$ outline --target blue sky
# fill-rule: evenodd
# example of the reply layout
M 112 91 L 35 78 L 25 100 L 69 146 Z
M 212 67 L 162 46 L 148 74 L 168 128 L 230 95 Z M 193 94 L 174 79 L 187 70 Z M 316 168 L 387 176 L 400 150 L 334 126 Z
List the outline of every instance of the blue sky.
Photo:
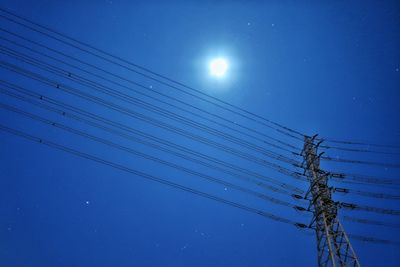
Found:
M 223 1 L 217 4 L 211 1 L 136 2 L 132 1 L 3 1 L 1 7 L 190 86 L 208 94 L 306 134 L 318 133 L 321 137 L 377 143 L 399 146 L 400 82 L 400 5 L 394 1 L 370 2 L 300 2 Z M 0 251 L 5 266 L 316 266 L 315 233 L 302 231 L 294 227 L 140 178 L 127 173 L 1 132 Z M 141 171 L 304 223 L 308 223 L 311 217 L 288 208 L 275 205 L 170 168 L 42 124 L 1 109 L 0 123 Z M 96 114 L 233 164 L 306 189 L 307 183 L 296 181 L 280 173 L 127 116 L 1 69 L 1 79 L 26 87 L 33 91 L 88 110 Z M 1 19 L 1 27 L 74 56 L 172 97 L 302 148 L 302 142 L 280 134 L 275 131 L 111 64 Z M 253 187 L 220 173 L 139 144 L 134 143 L 0 94 L 1 102 L 88 132 L 177 164 L 246 186 Z M 354 240 L 353 245 L 363 266 L 379 266 L 385 258 L 385 266 L 399 266 L 398 247 L 365 243 Z M 370 175 L 396 179 L 399 174 L 398 168 L 371 167 L 363 165 L 322 162 L 322 168 L 334 171 Z M 63 79 L 62 83 L 70 85 L 217 142 L 218 138 L 129 104 Z M 399 229 L 342 222 L 349 233 L 399 241 Z M 362 153 L 346 153 L 329 149 L 327 156 L 397 163 L 400 156 Z M 336 200 L 398 210 L 398 202 L 335 194 Z M 209 76 L 208 67 L 209 58 L 225 56 L 230 63 L 226 79 L 219 81 Z M 342 211 L 338 214 L 396 223 L 399 217 L 371 213 Z M 347 185 L 354 189 L 396 194 L 396 188 Z M 24 67 L 28 66 L 1 54 L 1 59 Z M 289 197 L 265 191 L 268 195 L 296 203 Z M 204 120 L 189 116 L 192 120 L 226 131 Z M 235 149 L 254 155 L 254 151 L 230 143 Z M 21 50 L 28 55 L 37 56 L 32 52 Z M 46 74 L 52 79 L 59 79 L 54 75 Z M 175 109 L 180 116 L 188 116 Z M 277 150 L 263 144 L 266 149 Z

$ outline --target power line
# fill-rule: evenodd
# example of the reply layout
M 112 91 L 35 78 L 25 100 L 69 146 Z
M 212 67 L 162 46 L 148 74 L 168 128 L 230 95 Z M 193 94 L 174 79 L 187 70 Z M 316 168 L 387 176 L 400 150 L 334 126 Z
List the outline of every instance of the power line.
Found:
M 271 191 L 286 194 L 291 194 L 283 191 L 289 189 L 297 194 L 305 192 L 295 187 L 282 183 L 268 177 L 253 173 L 251 175 L 273 183 L 279 185 L 283 190 L 272 186 L 267 185 L 251 178 L 243 176 L 220 167 L 221 162 L 217 162 L 208 155 L 200 155 L 202 159 L 210 159 L 219 165 L 213 165 L 176 152 L 169 149 L 166 149 L 159 146 L 125 134 L 123 133 L 87 120 L 81 117 L 70 114 L 62 110 L 51 107 L 50 106 L 33 101 L 19 95 L 16 95 L 7 91 L 0 91 L 0 92 L 32 104 L 61 115 L 70 117 L 76 120 L 97 128 L 111 133 L 135 142 L 143 144 L 174 155 L 182 158 L 225 173 L 253 183 Z M 337 188 L 333 188 L 333 192 L 356 194 L 361 196 L 394 200 L 400 200 L 400 196 L 381 193 L 369 192 L 345 188 Z M 40 95 L 27 91 L 30 96 L 35 97 L 43 101 L 48 101 L 53 104 L 60 105 L 50 98 Z M 199 156 L 199 153 L 194 153 L 188 149 L 183 149 L 178 147 L 178 149 L 187 153 L 194 155 Z M 17 88 L 6 83 L 5 86 L 26 94 L 21 88 Z M 101 119 L 100 121 L 104 122 L 108 125 L 118 126 L 114 122 Z M 69 109 L 82 114 L 86 113 L 75 108 Z M 97 116 L 93 114 L 89 114 L 89 117 L 99 120 Z M 162 144 L 166 144 L 170 146 L 172 144 L 164 142 Z M 223 166 L 227 164 L 222 162 Z M 143 133 L 139 132 L 142 137 Z M 0 83 L 4 83 L 0 79 Z M 65 104 L 61 104 L 61 106 L 65 106 Z M 150 138 L 154 140 L 154 136 Z M 148 134 L 143 136 L 148 137 Z M 156 141 L 160 142 L 157 138 Z
M 400 228 L 400 224 L 394 223 L 385 222 L 373 220 L 357 218 L 352 217 L 348 216 L 343 216 L 343 219 L 350 222 L 357 223 L 372 225 L 388 227 L 396 228 Z
M 329 212 L 331 217 L 335 220 L 337 213 L 337 208 L 344 208 L 349 210 L 353 210 L 370 212 L 382 214 L 393 215 L 400 215 L 400 210 L 388 209 L 378 207 L 374 207 L 365 205 L 360 205 L 352 203 L 340 202 L 336 202 L 332 201 L 332 191 L 336 189 L 333 187 L 328 187 L 328 178 L 336 176 L 328 172 L 319 169 L 319 160 L 320 156 L 317 156 L 317 149 L 318 145 L 313 144 L 315 137 L 307 137 L 306 141 L 305 150 L 308 149 L 307 159 L 307 163 L 306 167 L 304 167 L 306 171 L 316 177 L 322 177 L 311 182 L 310 188 L 304 198 L 310 200 L 311 203 L 315 204 L 315 199 L 322 199 L 330 205 L 328 207 L 324 207 L 324 205 L 319 205 L 324 209 L 326 208 Z M 362 194 L 365 196 L 375 197 L 379 196 L 375 193 L 370 192 L 358 191 L 354 190 L 355 193 Z M 350 189 L 344 189 L 335 188 L 340 192 L 345 193 L 346 191 L 350 192 Z M 393 195 L 381 194 L 381 196 L 394 197 Z M 312 193 L 312 199 L 309 199 L 308 196 L 311 191 Z M 319 190 L 314 188 L 318 186 L 322 188 Z M 310 166 L 317 166 L 310 169 Z M 302 152 L 303 155 L 306 155 L 305 152 Z M 317 216 L 323 216 L 321 215 L 317 213 Z
M 54 121 L 49 120 L 45 118 L 2 103 L 0 101 L 0 108 L 13 112 L 31 119 L 60 129 L 88 139 L 108 146 L 117 149 L 146 159 L 190 174 L 204 179 L 208 181 L 222 185 L 256 197 L 272 203 L 277 205 L 289 207 L 294 209 L 294 205 L 286 201 L 281 200 L 235 184 L 226 181 L 182 166 L 147 154 L 139 151 L 108 140 L 76 129 Z
M 334 187 L 333 190 L 333 192 L 337 192 L 346 194 L 351 193 L 349 194 L 354 194 L 366 197 L 375 198 L 385 199 L 392 200 L 400 200 L 400 195 L 396 195 L 384 193 L 369 192 L 367 191 L 353 189 L 345 188 L 340 188 Z
M 383 167 L 394 168 L 400 168 L 400 164 L 394 163 L 386 163 L 382 162 L 368 161 L 356 160 L 340 158 L 336 158 L 325 156 L 320 156 L 321 159 L 335 162 L 346 163 L 361 164 L 366 165 Z
M 345 140 L 341 140 L 325 138 L 317 138 L 316 140 L 329 142 L 332 143 L 342 144 L 347 145 L 351 145 L 373 147 L 377 147 L 395 149 L 400 149 L 400 146 L 392 145 L 379 144 L 369 143 L 357 141 Z
M 268 167 L 288 176 L 298 180 L 304 181 L 303 177 L 277 164 L 267 161 L 246 153 L 210 140 L 174 126 L 156 119 L 154 119 L 140 113 L 136 112 L 131 109 L 123 107 L 111 102 L 76 89 L 51 80 L 43 76 L 27 70 L 25 70 L 14 65 L 0 60 L 0 66 L 11 71 L 41 82 L 55 88 L 77 96 L 92 102 L 135 118 L 153 125 L 170 131 L 213 147 L 239 157 L 255 163 L 262 166 Z
M 375 238 L 362 236 L 358 235 L 350 234 L 348 236 L 353 239 L 365 242 L 373 243 L 378 244 L 391 245 L 400 246 L 400 242 L 389 240 Z
M 341 189 L 337 190 L 338 192 L 347 193 L 351 192 L 360 195 L 370 197 L 379 198 L 396 199 L 397 199 L 397 196 L 390 195 L 386 194 L 378 193 L 369 192 L 365 192 L 357 190 L 346 189 L 340 188 Z
M 2 15 L 0 17 L 105 61 L 174 89 L 236 115 L 275 130 L 283 135 L 301 141 L 305 136 L 297 131 L 264 118 L 260 116 L 145 68 L 58 32 L 0 8 L 1 11 L 29 23 L 28 25 Z M 182 116 L 178 113 L 152 105 L 145 101 L 120 92 L 84 77 L 57 67 L 2 46 L 2 53 L 41 69 L 127 102 L 136 104 L 149 111 L 214 136 L 257 152 L 299 168 L 297 161 L 243 139 Z M 134 111 L 111 102 L 50 79 L 46 77 L 6 62 L 1 62 L 3 68 L 50 86 L 142 121 L 228 153 L 269 168 L 298 180 L 304 181 L 304 175 L 279 165 L 206 138 Z M 213 182 L 229 186 L 237 190 L 266 200 L 276 204 L 294 208 L 299 211 L 304 211 L 304 208 L 225 181 L 152 156 L 70 127 L 49 120 L 25 111 L 19 110 L 14 107 L 2 104 L 2 108 L 19 113 L 47 124 L 123 151 L 140 156 Z M 254 135 L 265 136 L 258 131 L 244 125 L 237 125 L 232 121 L 179 100 L 164 94 L 157 94 L 187 107 L 194 109 L 208 115 L 204 116 L 136 90 L 137 93 L 181 111 L 205 120 L 250 138 L 297 156 L 301 155 L 292 150 L 295 146 L 276 138 L 268 138 L 286 147 L 268 142 Z M 220 167 L 223 166 L 238 171 L 242 168 L 232 168 L 229 164 L 225 165 L 215 159 L 210 160 L 214 165 L 198 159 L 207 156 L 176 145 L 169 144 L 177 150 L 184 151 L 185 154 L 136 138 L 106 126 L 107 120 L 97 117 L 99 123 L 68 113 L 71 118 L 113 133 L 119 133 L 127 138 L 148 146 L 239 178 L 243 176 Z M 331 201 L 330 191 L 335 190 L 342 193 L 350 193 L 373 198 L 384 198 L 392 200 L 399 200 L 400 196 L 345 188 L 325 188 L 322 183 L 318 185 L 326 194 L 329 203 L 325 203 L 323 208 L 332 208 L 330 213 L 336 220 L 336 212 L 339 207 L 348 209 L 400 216 L 400 211 L 396 210 Z M 189 192 L 258 214 L 273 220 L 291 224 L 301 229 L 308 228 L 305 224 L 300 223 L 238 203 L 229 201 L 191 188 L 161 180 L 150 175 L 150 179 Z M 0 126 L 0 130 L 74 154 L 143 177 L 142 173 L 95 156 L 47 141 L 5 126 Z M 400 153 L 372 150 L 368 147 L 383 147 L 393 149 L 400 147 L 365 143 L 353 141 L 344 141 L 328 139 L 327 143 L 339 143 L 343 146 L 321 145 L 321 148 L 361 153 L 393 154 L 397 155 Z M 348 163 L 400 168 L 400 164 L 336 158 L 314 155 L 312 164 L 319 163 L 319 159 Z M 346 174 L 338 179 L 350 178 L 344 182 L 372 184 L 379 186 L 387 186 L 391 183 L 381 179 L 361 177 L 352 177 Z M 350 222 L 391 227 L 398 227 L 390 223 L 358 218 L 348 217 Z M 2 89 L 1 92 L 42 107 L 48 98 L 40 95 L 40 101 L 35 101 Z M 355 235 L 348 235 L 352 238 L 373 243 L 392 244 L 398 245 L 398 242 Z M 40 52 L 36 52 L 46 57 L 98 78 L 101 76 Z M 279 193 L 292 186 L 285 187 L 281 183 L 279 188 L 266 185 L 251 179 L 258 186 L 264 185 L 271 189 L 275 188 Z M 66 116 L 66 112 L 48 105 L 47 109 Z M 110 79 L 101 79 L 130 90 L 134 90 Z M 356 146 L 367 146 L 367 149 L 351 147 L 346 149 L 345 145 Z M 211 116 L 229 124 L 223 124 L 206 116 Z M 130 81 L 122 76 L 111 74 L 115 78 Z M 314 178 L 320 178 L 323 173 L 313 173 Z M 97 70 L 101 69 L 89 63 L 82 63 L 88 66 L 93 66 Z M 118 123 L 113 122 L 109 124 L 117 128 Z M 0 37 L 3 40 L 17 44 L 13 41 Z M 342 228 L 341 238 L 346 235 Z M 315 198 L 322 198 L 321 195 L 315 194 Z M 252 133 L 247 133 L 236 128 L 243 129 Z M 142 88 L 149 89 L 141 84 L 137 84 Z M 341 253 L 340 248 L 336 247 L 337 253 Z M 0 29 L 3 33 L 10 31 Z M 299 195 L 291 195 L 298 199 Z M 131 81 L 134 86 L 137 82 Z M 149 90 L 154 93 L 158 90 Z M 253 175 L 258 178 L 263 176 Z M 55 104 L 51 101 L 46 103 Z M 38 96 L 29 95 L 34 98 Z
M 186 94 L 216 106 L 230 112 L 258 123 L 275 130 L 284 135 L 300 140 L 305 136 L 297 131 L 272 121 L 234 105 L 220 99 L 207 94 L 201 91 L 154 72 L 138 65 L 99 49 L 58 32 L 22 17 L 0 8 L 0 10 L 19 19 L 29 23 L 35 26 L 74 42 L 82 46 L 86 47 L 123 62 L 129 65 L 150 73 L 158 77 L 174 83 L 196 93 L 197 93 L 205 97 L 199 96 L 160 80 L 144 73 L 107 58 L 104 56 L 97 54 L 79 46 L 61 39 L 43 31 L 10 18 L 0 14 L 0 17 L 31 30 L 63 43 L 113 64 L 138 74 Z M 207 99 L 211 99 L 217 101 L 218 103 L 213 102 Z M 275 126 L 274 127 L 265 123 L 265 121 Z M 222 106 L 221 104 L 231 107 L 229 108 Z M 240 112 L 230 109 L 233 108 L 240 111 Z M 253 117 L 258 119 L 251 118 Z
M 254 129 L 228 119 L 203 109 L 190 104 L 186 102 L 153 89 L 126 78 L 84 61 L 39 43 L 17 34 L 4 29 L 0 27 L 0 31 L 6 32 L 6 33 L 26 41 L 79 63 L 95 69 L 113 77 L 124 81 L 166 98 L 183 105 L 197 110 L 208 115 L 229 123 L 236 127 L 238 127 L 274 141 L 282 145 L 275 144 L 252 135 L 250 135 L 234 128 L 217 122 L 196 113 L 194 113 L 182 108 L 179 109 L 219 125 L 240 133 L 274 147 L 285 151 L 295 155 L 294 151 L 289 149 L 299 149 L 288 143 L 260 132 Z M 1 39 L 18 46 L 45 57 L 63 64 L 100 79 L 129 90 L 164 104 L 171 105 L 171 104 L 147 94 L 105 77 L 86 70 L 80 67 L 38 51 L 30 47 L 25 46 L 1 36 L 0 39 Z M 288 148 L 282 147 L 281 145 L 288 147 Z M 178 108 L 175 104 L 174 108 Z
M 300 229 L 310 228 L 303 223 L 299 223 L 283 217 L 255 208 L 236 202 L 225 199 L 211 194 L 178 184 L 128 167 L 123 165 L 106 160 L 102 158 L 61 145 L 44 139 L 0 124 L 0 130 L 33 142 L 45 145 L 54 149 L 63 151 L 81 158 L 83 158 L 117 169 L 134 175 L 149 180 L 177 189 L 209 199 L 240 209 L 253 213 L 278 222 L 293 225 Z M 366 242 L 386 244 L 387 245 L 394 245 L 398 244 L 396 241 L 386 240 L 365 236 L 356 236 L 356 239 Z
M 204 131 L 212 135 L 222 138 L 231 142 L 256 151 L 264 155 L 277 160 L 294 165 L 298 164 L 298 162 L 290 158 L 259 146 L 255 144 L 216 129 L 177 114 L 151 104 L 142 100 L 118 91 L 114 89 L 84 78 L 75 74 L 29 57 L 18 52 L 14 52 L 6 51 L 3 49 L 4 47 L 0 45 L 0 52 L 20 60 L 24 62 L 38 67 L 49 72 L 74 81 L 87 87 L 104 93 L 126 102 L 134 104 L 152 112 L 153 112 L 200 130 Z
M 300 193 L 304 192 L 300 189 L 291 185 L 283 183 L 275 179 L 247 170 L 240 168 L 235 168 L 234 165 L 218 160 L 209 155 L 202 154 L 189 149 L 155 137 L 129 127 L 120 125 L 114 122 L 98 116 L 70 106 L 53 100 L 50 98 L 35 94 L 30 94 L 30 96 L 38 98 L 42 101 L 44 101 L 63 107 L 73 112 L 86 116 L 90 118 L 104 123 L 129 132 L 149 139 L 184 152 L 207 160 L 217 164 L 218 165 L 212 165 L 185 155 L 142 140 L 115 130 L 110 128 L 64 111 L 26 98 L 22 96 L 11 93 L 8 91 L 0 89 L 0 92 L 44 109 L 75 120 L 122 137 L 126 139 L 140 143 L 163 151 L 211 168 L 218 170 L 236 177 L 250 181 L 261 187 L 278 193 L 290 195 L 286 190 L 292 191 L 296 193 Z M 278 185 L 280 188 L 268 185 L 252 178 L 247 177 L 225 169 L 220 167 L 219 165 L 233 169 L 265 181 Z M 16 88 L 11 88 L 20 92 L 20 89 Z
M 359 182 L 355 181 L 347 180 L 343 180 L 339 182 L 342 184 L 346 184 L 348 186 L 359 186 L 363 187 L 367 186 L 375 188 L 382 188 L 382 190 L 385 190 L 400 191 L 400 187 L 396 186 L 397 185 L 381 184 L 375 184 Z M 339 181 L 335 181 L 333 182 L 337 182 Z
M 377 154 L 396 155 L 400 155 L 400 153 L 396 152 L 379 151 L 377 150 L 370 149 L 352 148 L 348 148 L 344 147 L 336 146 L 321 145 L 319 148 L 331 150 L 329 149 L 336 150 L 347 151 L 351 152 L 370 153 Z
M 12 128 L 0 125 L 0 130 L 21 137 L 25 139 L 45 145 L 74 155 L 83 158 L 115 168 L 134 175 L 165 185 L 207 198 L 222 203 L 250 212 L 257 214 L 275 221 L 292 225 L 297 226 L 297 223 L 286 218 L 275 215 L 271 213 L 254 208 L 235 202 L 206 193 L 198 190 L 175 183 L 131 168 L 94 156 L 90 154 L 86 153 L 46 140 Z
M 377 238 L 364 236 L 352 234 L 348 234 L 348 238 L 354 239 L 359 241 L 371 243 L 375 244 L 388 245 L 396 246 L 400 246 L 400 242 L 391 240 Z M 307 229 L 311 229 L 315 230 L 317 228 L 315 227 L 307 227 Z M 302 226 L 304 226 L 303 224 Z
M 349 180 L 357 182 L 366 184 L 383 185 L 400 185 L 400 180 L 396 179 L 392 179 L 379 177 L 375 176 L 359 174 L 345 173 L 340 173 L 330 172 L 332 178 L 333 178 L 337 181 L 342 182 L 346 182 L 344 181 Z
M 373 207 L 365 205 L 359 205 L 351 203 L 341 202 L 337 204 L 339 204 L 339 207 L 344 208 L 349 210 L 362 211 L 375 213 L 380 214 L 384 214 L 388 215 L 399 216 L 400 214 L 400 210 L 389 209 L 377 207 Z

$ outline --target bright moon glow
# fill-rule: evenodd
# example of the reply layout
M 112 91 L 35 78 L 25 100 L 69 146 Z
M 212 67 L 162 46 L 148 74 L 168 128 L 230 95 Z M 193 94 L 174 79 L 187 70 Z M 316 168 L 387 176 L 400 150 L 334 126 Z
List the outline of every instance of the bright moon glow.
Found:
M 216 58 L 211 61 L 209 66 L 210 72 L 211 75 L 217 77 L 222 77 L 225 75 L 228 68 L 228 64 L 226 60 L 222 58 Z

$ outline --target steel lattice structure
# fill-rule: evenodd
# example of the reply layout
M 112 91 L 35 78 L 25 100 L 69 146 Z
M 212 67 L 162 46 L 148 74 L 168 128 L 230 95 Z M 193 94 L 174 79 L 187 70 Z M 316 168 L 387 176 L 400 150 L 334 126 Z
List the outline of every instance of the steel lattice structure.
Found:
M 354 266 L 359 267 L 360 264 L 347 235 L 341 224 L 337 215 L 338 207 L 331 197 L 331 190 L 328 185 L 329 174 L 320 169 L 320 155 L 317 155 L 317 150 L 320 143 L 314 144 L 315 136 L 313 137 L 305 137 L 303 154 L 305 166 L 304 168 L 310 183 L 310 187 L 305 197 L 306 199 L 311 193 L 310 208 L 314 215 L 310 227 L 314 228 L 316 232 L 317 242 L 318 266 Z

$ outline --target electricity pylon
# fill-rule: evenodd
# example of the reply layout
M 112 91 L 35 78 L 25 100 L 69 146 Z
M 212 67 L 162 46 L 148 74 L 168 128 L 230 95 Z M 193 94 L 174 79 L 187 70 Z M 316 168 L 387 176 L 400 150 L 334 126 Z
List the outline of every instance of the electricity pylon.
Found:
M 349 266 L 360 267 L 359 261 L 351 245 L 350 241 L 337 216 L 338 205 L 331 199 L 331 190 L 328 186 L 329 173 L 325 172 L 320 169 L 320 155 L 317 157 L 317 150 L 320 143 L 315 144 L 315 137 L 307 137 L 306 135 L 305 140 L 303 154 L 305 164 L 304 169 L 310 183 L 310 187 L 305 196 L 306 200 L 311 193 L 310 207 L 309 208 L 313 213 L 313 218 L 310 227 L 315 229 L 317 240 L 318 266 L 330 266 L 334 267 L 341 266 Z

